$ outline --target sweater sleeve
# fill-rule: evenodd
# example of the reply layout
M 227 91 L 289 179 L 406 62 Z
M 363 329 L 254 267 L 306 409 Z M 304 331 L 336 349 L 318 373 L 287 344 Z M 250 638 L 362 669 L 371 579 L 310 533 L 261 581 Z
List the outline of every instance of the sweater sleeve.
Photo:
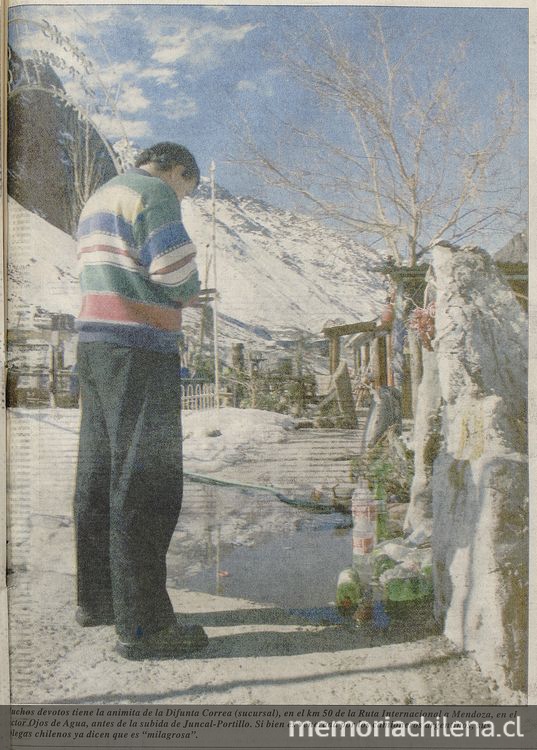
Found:
M 196 262 L 196 249 L 183 225 L 180 206 L 174 192 L 165 185 L 152 194 L 143 212 L 143 225 L 141 235 L 141 262 L 146 269 L 151 282 L 160 287 L 169 299 L 184 306 L 198 294 L 200 287 L 200 282 Z

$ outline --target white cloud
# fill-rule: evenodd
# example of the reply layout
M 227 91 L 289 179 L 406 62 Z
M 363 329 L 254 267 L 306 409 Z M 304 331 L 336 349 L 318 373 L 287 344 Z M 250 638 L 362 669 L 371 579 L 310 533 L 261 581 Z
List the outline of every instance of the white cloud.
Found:
M 74 83 L 80 76 L 84 78 L 89 87 L 102 94 L 118 84 L 124 76 L 136 76 L 141 63 L 131 61 L 124 63 L 110 64 L 106 66 L 96 64 L 91 44 L 67 34 L 72 42 L 72 48 L 67 44 L 60 44 L 50 35 L 46 36 L 40 31 L 31 26 L 21 28 L 26 29 L 24 33 L 18 34 L 19 24 L 15 24 L 16 32 L 12 32 L 11 41 L 16 52 L 23 57 L 35 57 L 45 63 L 50 63 L 55 72 L 61 80 L 65 88 L 75 89 Z M 91 66 L 89 70 L 85 70 L 85 66 L 76 53 L 81 51 Z M 49 23 L 51 27 L 54 21 L 64 35 L 64 27 L 55 16 Z M 71 69 L 76 71 L 76 76 L 72 76 Z M 90 40 L 95 47 L 96 40 Z M 70 21 L 74 23 L 71 17 Z
M 59 6 L 47 6 L 46 15 L 40 6 L 35 7 L 27 6 L 17 12 L 17 17 L 31 19 L 30 24 L 11 22 L 9 26 L 10 32 L 10 41 L 17 47 L 28 50 L 32 48 L 53 50 L 61 56 L 69 55 L 62 40 L 55 40 L 53 29 L 54 25 L 61 32 L 62 37 L 91 58 L 101 43 L 101 37 L 106 43 L 106 33 L 109 29 L 110 21 L 117 11 L 112 7 L 90 8 L 86 7 L 74 8 L 63 8 Z
M 168 34 L 157 32 L 153 29 L 148 36 L 155 45 L 155 50 L 151 58 L 165 65 L 174 63 L 181 60 L 193 65 L 207 66 L 216 63 L 224 47 L 242 41 L 257 25 L 248 23 L 232 27 L 223 26 L 214 23 L 196 24 L 187 20 L 176 33 Z
M 126 132 L 128 139 L 135 139 L 152 135 L 152 128 L 150 123 L 146 120 L 129 120 L 124 118 L 120 120 L 117 118 L 107 115 L 96 115 L 93 119 L 96 125 L 104 135 L 110 139 L 124 137 Z
M 138 72 L 137 77 L 143 79 L 155 80 L 157 84 L 168 84 L 172 83 L 176 73 L 175 69 L 173 68 L 161 66 L 154 66 L 156 67 L 144 68 Z
M 17 54 L 23 57 L 34 56 L 34 51 L 39 52 L 49 53 L 54 55 L 65 63 L 67 67 L 72 64 L 76 69 L 81 69 L 81 65 L 73 52 L 58 45 L 52 38 L 45 36 L 38 30 L 33 30 L 29 33 L 19 34 L 19 24 L 15 26 L 16 31 L 11 30 L 10 43 Z M 85 45 L 74 45 L 78 50 L 85 52 Z
M 274 67 L 272 68 L 267 68 L 266 72 L 266 76 L 267 75 L 275 77 L 286 76 L 288 75 L 288 70 L 287 70 L 283 67 Z
M 186 39 L 180 39 L 179 37 L 175 37 L 172 42 L 171 38 L 162 41 L 157 47 L 151 58 L 162 64 L 168 64 L 176 62 L 181 59 L 190 55 L 191 55 L 192 46 L 190 41 Z
M 85 6 L 83 9 L 83 13 L 88 16 L 88 20 L 93 24 L 105 23 L 110 21 L 117 13 L 117 8 L 104 6 L 99 7 L 95 6 Z
M 181 93 L 165 100 L 162 104 L 162 114 L 170 120 L 174 120 L 183 119 L 194 116 L 198 113 L 199 109 L 197 103 L 194 99 L 183 93 Z
M 254 91 L 258 89 L 257 85 L 254 81 L 250 80 L 241 80 L 237 83 L 236 87 L 238 91 Z
M 87 106 L 89 103 L 88 96 L 81 83 L 79 79 L 74 79 L 64 83 L 64 88 L 66 93 L 72 100 L 78 104 Z
M 256 81 L 248 79 L 241 79 L 236 86 L 236 90 L 240 92 L 248 92 L 255 93 L 261 96 L 270 97 L 274 95 L 274 89 L 271 83 L 270 83 L 265 80 Z
M 117 106 L 120 111 L 130 114 L 134 114 L 147 108 L 152 103 L 145 95 L 140 87 L 131 84 L 127 84 L 122 86 Z
M 99 79 L 107 86 L 113 86 L 119 84 L 125 77 L 138 77 L 142 65 L 137 61 L 128 61 L 120 63 L 113 63 L 105 68 L 99 68 Z

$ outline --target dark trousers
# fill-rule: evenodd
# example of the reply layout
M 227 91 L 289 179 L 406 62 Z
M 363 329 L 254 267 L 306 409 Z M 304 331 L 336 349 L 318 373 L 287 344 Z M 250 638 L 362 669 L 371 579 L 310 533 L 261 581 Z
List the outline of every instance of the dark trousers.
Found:
M 166 590 L 166 555 L 181 507 L 183 478 L 180 403 L 180 360 L 178 354 L 163 354 L 110 343 L 79 343 L 78 360 L 82 412 L 75 500 L 78 604 L 90 613 L 99 614 L 113 608 L 117 631 L 121 639 L 132 640 L 165 627 L 175 621 L 172 606 Z

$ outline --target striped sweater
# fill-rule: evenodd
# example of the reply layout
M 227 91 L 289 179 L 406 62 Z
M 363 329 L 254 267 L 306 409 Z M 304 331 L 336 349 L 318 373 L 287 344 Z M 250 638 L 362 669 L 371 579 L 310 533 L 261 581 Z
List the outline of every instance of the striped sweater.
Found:
M 181 324 L 181 308 L 197 295 L 200 285 L 195 260 L 196 251 L 182 223 L 180 205 L 172 188 L 165 182 L 141 169 L 134 169 L 109 181 L 90 198 L 82 212 L 78 227 L 78 245 L 79 275 L 82 294 L 82 307 L 76 324 L 81 342 L 101 341 L 164 352 L 176 351 Z

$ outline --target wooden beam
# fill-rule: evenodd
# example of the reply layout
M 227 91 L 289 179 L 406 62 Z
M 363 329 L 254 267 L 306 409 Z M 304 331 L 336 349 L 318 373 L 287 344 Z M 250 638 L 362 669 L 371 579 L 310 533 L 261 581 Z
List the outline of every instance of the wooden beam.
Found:
M 335 336 L 342 336 L 355 333 L 370 332 L 375 331 L 377 327 L 376 321 L 369 321 L 328 327 L 322 329 L 323 333 L 328 337 Z

